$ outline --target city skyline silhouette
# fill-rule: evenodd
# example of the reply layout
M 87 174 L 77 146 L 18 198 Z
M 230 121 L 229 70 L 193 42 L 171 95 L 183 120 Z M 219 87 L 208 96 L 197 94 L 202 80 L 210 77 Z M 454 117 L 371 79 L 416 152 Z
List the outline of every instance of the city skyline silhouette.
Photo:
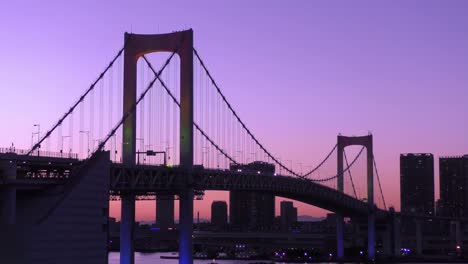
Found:
M 362 135 L 372 132 L 387 203 L 399 209 L 399 153 L 426 152 L 435 154 L 435 191 L 438 198 L 438 156 L 465 155 L 468 148 L 466 115 L 468 55 L 468 38 L 464 32 L 466 4 L 458 0 L 444 6 L 439 2 L 425 1 L 424 6 L 413 4 L 368 3 L 364 5 L 343 4 L 339 7 L 303 2 L 285 7 L 277 2 L 241 3 L 237 5 L 214 3 L 190 4 L 184 9 L 175 4 L 156 5 L 148 1 L 134 7 L 103 4 L 66 4 L 58 2 L 52 8 L 36 3 L 10 3 L 0 11 L 0 21 L 7 40 L 1 44 L 0 54 L 4 61 L 0 67 L 0 82 L 4 98 L 0 113 L 8 129 L 1 132 L 0 146 L 8 147 L 12 142 L 19 148 L 30 148 L 31 133 L 37 131 L 32 125 L 40 123 L 43 133 L 89 84 L 122 42 L 124 31 L 139 33 L 160 33 L 191 28 L 196 32 L 195 43 L 229 99 L 252 130 L 261 138 L 263 143 L 280 156 L 287 156 L 295 170 L 316 164 L 336 142 L 337 134 Z M 198 207 L 202 216 L 208 217 L 211 200 L 227 200 L 227 192 L 210 192 L 205 197 L 205 201 L 195 201 L 195 215 Z M 139 201 L 137 208 L 138 219 L 147 220 L 154 219 L 154 206 Z M 299 214 L 324 216 L 324 211 L 299 204 Z M 118 215 L 117 204 L 112 204 L 111 216 Z M 92 6 L 94 13 L 86 13 Z

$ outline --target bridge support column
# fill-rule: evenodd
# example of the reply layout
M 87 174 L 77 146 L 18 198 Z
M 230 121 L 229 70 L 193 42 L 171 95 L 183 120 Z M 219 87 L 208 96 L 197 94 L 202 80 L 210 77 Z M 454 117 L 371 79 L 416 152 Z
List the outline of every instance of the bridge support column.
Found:
M 463 239 L 463 233 L 461 230 L 461 225 L 460 221 L 453 221 L 452 224 L 455 228 L 455 241 L 456 245 L 455 245 L 457 252 L 460 251 L 458 247 L 462 247 Z
M 385 249 L 385 253 L 390 256 L 394 256 L 396 257 L 400 255 L 401 246 L 400 243 L 400 228 L 399 221 L 396 216 L 393 208 L 390 208 L 390 215 L 388 219 L 387 220 L 386 227 L 385 244 L 384 242 Z
M 368 218 L 368 259 L 370 260 L 374 260 L 375 258 L 375 215 L 373 211 L 369 213 Z
M 180 148 L 180 167 L 186 169 L 187 173 L 186 178 L 187 188 L 191 189 L 190 185 L 192 184 L 191 173 L 193 165 L 193 32 L 190 28 L 189 30 L 163 34 L 149 35 L 127 34 L 125 36 L 127 40 L 125 49 L 124 66 L 124 102 L 123 113 L 132 110 L 132 106 L 136 102 L 137 88 L 137 62 L 138 58 L 147 53 L 165 51 L 178 53 L 180 60 Z M 193 189 L 181 194 L 180 211 L 180 253 L 179 263 L 192 263 L 192 247 L 191 234 L 193 218 Z M 123 128 L 123 163 L 129 165 L 135 165 L 136 139 L 136 113 L 134 112 L 124 121 Z M 134 200 L 128 202 L 124 207 L 124 201 L 122 201 L 122 210 L 132 211 L 134 213 Z M 134 222 L 134 215 L 127 220 L 127 225 Z M 131 230 L 130 228 L 127 235 L 129 242 L 131 237 Z
M 336 236 L 337 244 L 337 258 L 339 259 L 343 259 L 344 257 L 344 234 L 343 227 L 344 225 L 343 216 L 339 214 L 337 214 L 337 232 Z
M 420 220 L 416 220 L 415 222 L 416 232 L 416 251 L 417 255 L 422 255 L 422 224 Z
M 394 256 L 398 256 L 397 257 L 401 255 L 401 218 L 397 218 L 395 215 L 394 219 L 394 223 L 393 228 L 394 226 L 393 235 L 393 239 L 394 239 L 392 244 L 393 246 L 393 250 Z
M 338 163 L 338 190 L 343 192 L 343 158 L 344 148 L 348 146 L 355 145 L 360 145 L 366 148 L 367 156 L 367 189 L 369 213 L 368 214 L 368 250 L 367 255 L 369 260 L 373 261 L 375 257 L 375 209 L 374 200 L 373 177 L 374 168 L 373 145 L 373 138 L 371 134 L 366 136 L 356 137 L 347 137 L 339 135 L 337 141 Z
M 0 224 L 11 225 L 16 224 L 16 188 L 11 186 L 7 186 L 7 187 L 0 191 Z M 16 163 L 11 163 L 7 161 L 1 161 L 0 168 L 3 174 L 3 178 L 7 181 L 16 179 Z
M 16 223 L 16 189 L 13 187 L 7 187 L 2 191 L 0 193 L 0 224 L 8 225 L 12 225 Z
M 343 259 L 344 257 L 344 241 L 343 226 L 344 224 L 343 217 L 340 213 L 336 213 L 336 222 L 337 220 L 336 227 L 336 235 L 337 247 L 336 252 L 337 256 L 335 256 L 339 259 Z M 343 162 L 344 146 L 342 146 L 340 139 L 340 137 L 338 137 L 338 147 L 337 152 L 338 156 L 337 161 L 337 176 L 338 174 L 337 181 L 337 187 L 338 191 L 343 192 L 344 192 L 344 188 L 343 167 Z
M 189 189 L 184 193 L 180 194 L 179 235 L 179 264 L 193 264 L 193 239 L 192 235 L 193 229 L 193 203 L 194 193 L 193 189 Z
M 367 191 L 369 208 L 368 223 L 368 260 L 375 260 L 375 213 L 374 194 L 373 181 L 374 183 L 373 176 L 374 168 L 373 163 L 374 165 L 373 148 L 373 140 L 372 135 L 367 135 L 367 141 L 365 145 L 367 154 Z
M 134 243 L 133 236 L 134 232 L 135 216 L 135 196 L 131 194 L 124 194 L 121 198 L 121 212 L 120 235 L 120 264 L 134 264 Z
M 388 256 L 394 255 L 393 254 L 392 242 L 393 240 L 392 235 L 393 228 L 391 219 L 387 219 L 385 225 L 385 232 L 384 232 L 382 241 L 383 245 L 383 253 Z

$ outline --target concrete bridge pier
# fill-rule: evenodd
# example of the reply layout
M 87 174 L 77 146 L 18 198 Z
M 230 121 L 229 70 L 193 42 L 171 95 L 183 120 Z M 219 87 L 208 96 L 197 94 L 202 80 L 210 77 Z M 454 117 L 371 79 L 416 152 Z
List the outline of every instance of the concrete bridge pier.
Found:
M 372 209 L 368 216 L 368 259 L 370 260 L 374 260 L 375 258 L 375 214 L 373 210 Z
M 121 212 L 120 235 L 120 264 L 134 264 L 134 241 L 133 239 L 134 235 L 135 213 L 135 196 L 131 194 L 123 194 L 121 198 Z
M 133 107 L 137 99 L 137 62 L 140 57 L 145 54 L 155 52 L 173 52 L 178 53 L 180 60 L 180 166 L 185 168 L 191 171 L 193 164 L 193 32 L 190 28 L 189 30 L 174 32 L 166 34 L 143 35 L 137 34 L 125 34 L 124 73 L 123 84 L 123 114 L 133 111 Z M 133 264 L 133 229 L 135 206 L 134 196 L 126 195 L 122 198 L 122 202 L 121 245 L 121 264 Z M 181 199 L 181 216 L 185 216 L 180 219 L 181 236 L 184 240 L 180 242 L 182 248 L 181 252 L 186 254 L 190 247 L 190 253 L 189 262 L 182 261 L 182 255 L 179 263 L 192 263 L 191 258 L 191 226 L 189 227 L 193 221 L 192 215 L 189 217 L 189 211 L 193 210 L 193 189 Z M 136 143 L 136 114 L 134 111 L 123 123 L 122 151 L 123 159 L 123 163 L 129 165 L 135 165 Z
M 343 166 L 344 152 L 344 147 L 355 145 L 359 145 L 366 148 L 367 156 L 367 192 L 369 209 L 368 220 L 368 259 L 372 261 L 375 259 L 375 212 L 373 180 L 374 165 L 373 148 L 373 138 L 371 134 L 365 136 L 349 137 L 338 135 L 337 140 L 337 187 L 338 191 L 343 192 L 344 188 L 343 174 L 344 172 Z M 337 250 L 338 258 L 343 246 L 343 239 L 339 239 L 342 234 L 342 220 L 340 221 L 337 216 Z
M 399 222 L 395 214 L 394 208 L 390 208 L 390 215 L 386 222 L 386 229 L 384 243 L 384 250 L 386 255 L 391 256 L 398 256 L 402 253 L 400 253 L 401 248 L 400 241 L 400 227 Z
M 0 193 L 0 224 L 3 225 L 14 225 L 16 222 L 16 189 L 13 187 L 7 187 L 2 191 Z
M 0 191 L 0 224 L 5 225 L 12 225 L 16 223 L 16 210 L 17 204 L 16 197 L 17 199 L 16 192 L 16 187 L 9 186 Z M 16 179 L 16 163 L 11 163 L 7 161 L 3 161 L 0 165 L 0 170 L 2 173 L 0 176 L 2 178 L 6 181 Z
M 460 221 L 451 221 L 451 224 L 454 228 L 455 236 L 455 246 L 457 251 L 459 251 L 458 247 L 462 248 L 461 247 L 463 243 L 463 233 L 461 229 L 461 225 Z
M 344 241 L 343 228 L 344 222 L 343 217 L 340 213 L 336 213 L 336 232 L 337 250 L 336 248 L 337 259 L 344 259 Z M 345 146 L 341 147 L 340 143 L 340 136 L 338 136 L 338 144 L 339 146 L 337 150 L 337 156 L 338 154 L 337 161 L 337 190 L 340 192 L 344 192 L 344 178 L 343 174 L 344 170 L 343 165 L 344 151 L 344 147 Z
M 194 192 L 191 188 L 180 194 L 179 231 L 179 264 L 192 264 L 193 262 L 193 213 L 193 206 Z
M 336 216 L 337 224 L 336 230 L 337 232 L 336 236 L 337 246 L 337 250 L 336 255 L 337 253 L 337 259 L 341 259 L 340 260 L 344 258 L 344 229 L 343 231 L 344 226 L 344 222 L 343 217 L 341 214 L 337 214 Z
M 417 220 L 415 221 L 416 235 L 416 251 L 417 255 L 422 255 L 422 226 L 421 220 Z

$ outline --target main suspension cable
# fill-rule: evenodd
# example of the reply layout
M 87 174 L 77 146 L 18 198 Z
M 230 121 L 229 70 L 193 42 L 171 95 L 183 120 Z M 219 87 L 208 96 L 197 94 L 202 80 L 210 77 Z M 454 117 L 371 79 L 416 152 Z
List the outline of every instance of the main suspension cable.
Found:
M 38 148 L 39 148 L 42 142 L 51 135 L 51 134 L 56 128 L 62 124 L 62 123 L 75 109 L 85 98 L 94 88 L 97 83 L 101 80 L 106 73 L 112 66 L 114 63 L 120 56 L 124 50 L 128 42 L 129 37 L 127 37 L 124 42 L 124 43 L 123 47 L 119 50 L 115 57 L 112 59 L 108 65 L 104 70 L 85 92 L 73 105 L 55 124 L 34 146 L 30 149 L 26 155 L 29 155 Z
M 387 210 L 387 208 L 383 192 L 381 185 L 381 183 L 377 167 L 374 155 L 372 153 L 372 157 L 374 166 L 376 173 L 378 184 L 380 191 L 384 207 L 385 210 Z
M 366 147 L 362 147 L 360 151 L 349 165 L 348 167 L 343 170 L 343 173 L 346 173 L 354 164 L 363 152 L 363 151 L 365 148 Z M 335 175 L 330 177 L 322 179 L 304 178 L 302 179 L 307 179 L 316 182 L 323 182 L 328 181 L 334 179 L 335 179 L 339 176 L 337 175 Z
M 335 150 L 337 148 L 337 144 L 336 144 L 324 159 L 313 169 L 307 173 L 303 175 L 302 176 L 302 177 L 306 177 L 313 173 L 317 170 L 325 163 Z
M 223 93 L 221 91 L 219 87 L 210 73 L 195 48 L 193 48 L 194 53 L 197 58 L 200 62 L 201 65 L 217 90 L 219 94 L 237 120 L 248 134 L 265 153 L 274 161 L 281 167 L 290 173 L 298 177 L 302 176 L 295 172 L 292 169 L 288 168 L 284 165 L 265 148 L 257 139 L 253 134 L 247 127 L 244 122 L 243 122 L 227 100 Z
M 357 199 L 358 198 L 357 195 L 355 188 L 354 182 L 351 174 L 351 170 L 349 168 L 348 172 L 351 182 L 355 198 Z M 347 167 L 349 167 L 347 156 L 345 150 L 343 150 L 343 153 L 344 157 Z
M 205 138 L 207 140 L 222 154 L 232 162 L 236 164 L 238 164 L 236 161 L 223 150 L 205 133 L 198 124 L 194 121 L 193 124 L 195 127 Z M 161 84 L 176 105 L 180 108 L 180 103 L 173 94 L 162 79 L 157 74 L 156 78 Z M 155 71 L 152 65 L 147 58 L 144 55 L 142 56 L 152 71 L 155 73 Z
M 137 101 L 133 103 L 132 107 L 124 114 L 120 120 L 115 126 L 109 133 L 103 141 L 101 141 L 97 148 L 88 159 L 87 159 L 73 172 L 78 173 L 89 164 L 91 160 L 95 158 L 96 154 L 102 150 L 107 142 L 116 132 L 128 117 L 135 112 L 138 105 L 144 98 L 147 93 L 153 86 L 155 82 L 170 62 L 178 50 L 180 45 L 184 41 L 184 37 L 182 37 L 179 44 L 174 51 L 168 58 L 165 63 L 159 71 L 158 73 L 154 72 L 156 76 L 152 80 L 147 87 L 141 94 Z M 38 221 L 40 225 L 60 204 L 67 196 L 70 192 L 72 188 L 78 184 L 82 179 L 84 177 L 75 177 L 74 178 L 72 174 L 71 181 L 65 187 L 63 194 L 56 202 Z

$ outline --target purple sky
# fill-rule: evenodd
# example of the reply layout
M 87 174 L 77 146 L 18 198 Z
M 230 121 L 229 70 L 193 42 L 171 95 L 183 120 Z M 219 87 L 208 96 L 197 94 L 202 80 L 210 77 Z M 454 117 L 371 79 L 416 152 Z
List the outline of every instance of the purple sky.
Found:
M 468 2 L 464 1 L 420 1 L 255 1 L 166 1 L 4 1 L 0 3 L 0 60 L 1 118 L 0 146 L 8 146 L 13 142 L 18 146 L 29 147 L 33 123 L 40 123 L 45 129 L 74 102 L 121 46 L 124 32 L 157 33 L 193 28 L 196 46 L 226 95 L 240 115 L 262 142 L 278 156 L 293 160 L 294 166 L 301 162 L 306 166 L 317 163 L 335 143 L 337 134 L 361 135 L 371 131 L 374 135 L 374 150 L 383 182 L 387 203 L 399 207 L 399 154 L 407 152 L 430 152 L 435 154 L 437 173 L 439 156 L 468 153 L 468 15 Z M 154 211 L 147 202 L 139 210 L 141 219 L 153 218 Z M 226 193 L 212 193 L 203 204 L 212 199 L 226 199 Z M 307 206 L 300 206 L 299 214 L 310 214 L 317 212 Z M 209 210 L 201 209 L 202 216 L 207 218 Z M 115 204 L 111 212 L 117 213 Z

